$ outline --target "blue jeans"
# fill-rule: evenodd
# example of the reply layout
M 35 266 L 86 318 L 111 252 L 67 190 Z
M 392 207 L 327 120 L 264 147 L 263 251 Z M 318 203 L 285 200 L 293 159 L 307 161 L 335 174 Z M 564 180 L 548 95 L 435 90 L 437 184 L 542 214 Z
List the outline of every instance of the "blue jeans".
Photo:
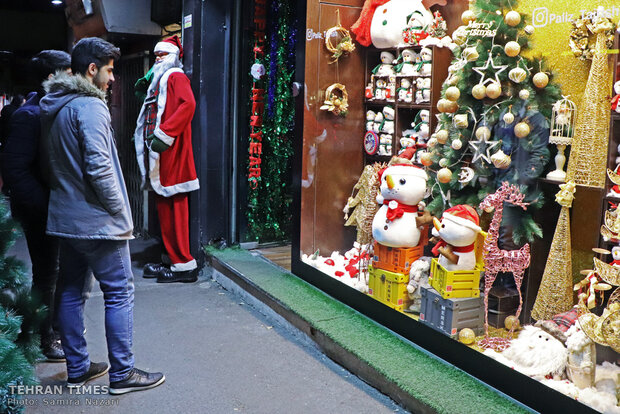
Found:
M 125 379 L 134 365 L 132 349 L 134 288 L 128 241 L 104 240 L 89 240 L 60 238 L 60 270 L 57 288 L 59 296 L 58 317 L 62 345 L 66 358 L 68 376 L 74 378 L 84 375 L 90 367 L 90 360 L 84 335 L 84 309 L 85 299 L 83 292 L 91 270 L 103 293 L 105 305 L 105 328 L 110 365 L 109 378 L 111 383 Z

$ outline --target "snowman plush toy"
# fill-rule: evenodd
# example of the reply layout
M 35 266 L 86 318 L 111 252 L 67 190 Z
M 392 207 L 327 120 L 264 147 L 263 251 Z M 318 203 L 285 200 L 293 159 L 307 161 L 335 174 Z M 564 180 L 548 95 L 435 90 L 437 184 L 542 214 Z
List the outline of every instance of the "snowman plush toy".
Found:
M 479 224 L 479 217 L 476 211 L 473 207 L 466 205 L 457 205 L 443 212 L 441 219 L 433 218 L 433 223 L 434 227 L 432 231 L 433 239 L 430 240 L 437 243 L 432 250 L 434 255 L 439 255 L 439 264 L 449 271 L 470 270 L 474 270 L 476 265 L 475 246 L 476 239 L 481 231 Z
M 420 240 L 422 228 L 425 224 L 429 224 L 432 219 L 428 213 L 420 214 L 421 203 L 425 196 L 428 177 L 425 171 L 412 163 L 411 158 L 415 153 L 415 147 L 411 147 L 396 157 L 392 158 L 387 168 L 379 172 L 380 180 L 380 192 L 376 200 L 381 206 L 373 218 L 372 229 L 373 237 L 378 243 L 389 247 L 408 248 L 417 246 Z
M 351 31 L 355 36 L 357 42 L 364 46 L 368 46 L 372 43 L 376 48 L 381 49 L 393 48 L 404 45 L 403 34 L 408 24 L 408 17 L 414 14 L 422 16 L 421 20 L 424 26 L 430 24 L 434 19 L 433 14 L 422 4 L 422 0 L 366 0 L 359 18 L 351 27 Z
M 618 113 L 620 113 L 620 81 L 616 81 L 614 85 L 614 90 L 615 96 L 612 98 L 611 103 L 611 107 L 612 111 L 614 111 Z

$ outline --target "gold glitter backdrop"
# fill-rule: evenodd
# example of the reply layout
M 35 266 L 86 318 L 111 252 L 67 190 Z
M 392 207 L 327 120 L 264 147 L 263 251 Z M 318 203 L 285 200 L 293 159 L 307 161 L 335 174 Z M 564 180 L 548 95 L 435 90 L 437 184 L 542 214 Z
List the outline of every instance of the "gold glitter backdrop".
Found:
M 519 0 L 517 10 L 528 15 L 527 23 L 536 27 L 532 38 L 534 46 L 533 55 L 542 54 L 548 59 L 548 63 L 558 76 L 553 80 L 561 85 L 563 95 L 569 95 L 579 106 L 589 73 L 590 63 L 578 59 L 574 57 L 568 45 L 572 19 L 579 17 L 582 10 L 590 12 L 596 10 L 598 6 L 602 6 L 611 13 L 611 20 L 617 23 L 620 19 L 620 0 L 599 0 L 595 1 L 587 0 L 577 1 L 573 0 Z M 609 82 L 611 91 L 612 78 Z

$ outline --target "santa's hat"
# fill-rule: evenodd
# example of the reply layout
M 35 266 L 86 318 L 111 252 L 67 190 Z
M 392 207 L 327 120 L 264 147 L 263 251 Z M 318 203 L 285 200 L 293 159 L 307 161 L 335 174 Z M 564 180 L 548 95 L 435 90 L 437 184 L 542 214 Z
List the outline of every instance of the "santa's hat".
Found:
M 428 176 L 426 172 L 421 168 L 413 164 L 412 158 L 416 151 L 416 147 L 409 147 L 400 154 L 396 156 L 393 156 L 389 163 L 388 162 L 388 167 L 382 169 L 378 171 L 378 177 L 380 181 L 383 174 L 388 168 L 401 166 L 408 167 L 406 175 L 415 176 L 423 179 L 428 181 Z M 403 170 L 398 173 L 403 174 Z
M 370 27 L 376 8 L 388 2 L 390 0 L 366 0 L 363 7 L 359 18 L 351 27 L 351 31 L 355 34 L 357 42 L 364 46 L 369 46 L 372 42 L 370 32 Z
M 457 205 L 445 211 L 442 216 L 442 219 L 446 219 L 451 221 L 457 224 L 464 226 L 478 232 L 482 231 L 479 225 L 479 217 L 475 209 L 468 205 Z
M 166 52 L 172 54 L 178 54 L 180 60 L 183 56 L 183 50 L 182 46 L 181 41 L 177 35 L 175 35 L 162 41 L 157 43 L 154 49 L 154 52 Z

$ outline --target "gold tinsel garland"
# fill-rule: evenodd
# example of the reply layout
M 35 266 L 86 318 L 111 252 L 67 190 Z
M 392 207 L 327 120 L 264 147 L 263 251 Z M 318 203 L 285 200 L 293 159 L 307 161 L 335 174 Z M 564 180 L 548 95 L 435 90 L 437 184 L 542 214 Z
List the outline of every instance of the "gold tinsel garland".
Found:
M 569 46 L 574 55 L 581 60 L 592 60 L 594 56 L 594 51 L 596 44 L 596 36 L 590 36 L 596 34 L 599 29 L 603 31 L 606 39 L 606 48 L 609 49 L 613 47 L 615 25 L 607 18 L 595 18 L 594 20 L 590 17 L 582 17 L 572 21 L 573 28 L 570 34 Z
M 372 243 L 372 221 L 379 208 L 379 206 L 375 200 L 380 188 L 380 181 L 378 178 L 378 171 L 387 166 L 383 163 L 374 163 L 366 166 L 357 183 L 356 183 L 344 209 L 346 222 L 344 226 L 356 226 L 357 230 L 357 234 L 356 241 L 363 245 Z M 353 212 L 348 216 L 352 208 Z M 357 194 L 353 195 L 357 189 Z

